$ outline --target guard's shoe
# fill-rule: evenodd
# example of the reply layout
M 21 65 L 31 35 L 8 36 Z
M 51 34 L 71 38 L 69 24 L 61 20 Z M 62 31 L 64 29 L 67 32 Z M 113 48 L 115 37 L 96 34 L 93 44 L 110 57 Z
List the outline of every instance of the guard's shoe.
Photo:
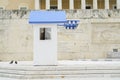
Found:
M 12 64 L 13 64 L 13 60 L 9 63 Z

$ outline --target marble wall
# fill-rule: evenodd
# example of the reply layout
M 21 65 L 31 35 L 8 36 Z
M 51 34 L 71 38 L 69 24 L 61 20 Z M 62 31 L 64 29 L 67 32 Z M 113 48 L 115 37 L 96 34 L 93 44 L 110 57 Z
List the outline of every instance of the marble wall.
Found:
M 108 58 L 108 53 L 114 52 L 113 51 L 113 49 L 118 49 L 118 52 L 120 52 L 120 19 L 119 10 L 114 11 L 110 10 L 99 10 L 95 10 L 96 11 L 95 15 L 97 15 L 97 17 L 93 17 L 94 15 L 94 10 L 76 10 L 77 11 L 71 10 L 73 11 L 66 11 L 67 13 L 67 19 L 75 19 L 80 20 L 79 24 L 77 28 L 73 30 L 65 29 L 64 27 L 58 26 L 58 58 L 59 60 L 68 59 L 76 60 L 79 59 L 101 59 Z M 0 11 L 0 60 L 6 61 L 7 60 L 32 60 L 33 58 L 33 26 L 28 23 L 29 15 L 30 11 L 20 11 L 16 10 L 10 11 L 6 10 L 8 11 Z M 85 14 L 82 13 L 85 12 Z M 109 13 L 110 15 L 110 16 L 108 15 Z

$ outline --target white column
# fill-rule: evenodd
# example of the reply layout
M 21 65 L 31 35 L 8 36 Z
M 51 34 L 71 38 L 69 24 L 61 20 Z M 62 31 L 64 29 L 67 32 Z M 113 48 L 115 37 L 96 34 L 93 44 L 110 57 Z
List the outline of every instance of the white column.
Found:
M 81 9 L 85 9 L 86 7 L 86 0 L 81 0 Z
M 105 2 L 105 9 L 109 9 L 109 0 L 104 0 Z
M 50 0 L 46 0 L 46 9 L 50 9 Z
M 74 9 L 74 0 L 69 0 L 69 9 Z
M 117 0 L 116 3 L 117 5 L 117 9 L 120 9 L 120 0 Z
M 40 8 L 40 1 L 39 0 L 35 0 L 35 10 L 39 10 Z
M 57 5 L 58 3 L 58 9 L 62 9 L 62 0 L 58 0 Z
M 97 0 L 93 0 L 93 9 L 98 9 L 98 7 Z

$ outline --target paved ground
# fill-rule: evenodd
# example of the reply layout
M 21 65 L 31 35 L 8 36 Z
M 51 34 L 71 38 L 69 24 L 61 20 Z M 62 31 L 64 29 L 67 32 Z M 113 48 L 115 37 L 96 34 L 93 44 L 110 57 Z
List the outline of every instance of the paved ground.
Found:
M 61 65 L 59 66 L 63 65 L 62 66 L 74 65 L 78 65 L 85 66 L 83 65 L 88 66 L 95 65 L 93 66 L 102 65 L 111 65 L 116 66 L 114 65 L 120 66 L 120 60 L 112 60 L 114 61 L 109 60 L 105 60 L 93 61 L 90 60 L 82 61 L 81 60 L 79 61 L 65 60 L 61 61 L 58 61 L 58 66 Z M 7 65 L 10 66 L 14 65 L 12 66 L 33 66 L 33 62 L 31 61 L 18 61 L 18 64 L 9 64 L 10 62 L 11 61 L 7 62 L 0 62 L 0 66 L 4 65 L 2 66 L 6 65 L 5 66 Z

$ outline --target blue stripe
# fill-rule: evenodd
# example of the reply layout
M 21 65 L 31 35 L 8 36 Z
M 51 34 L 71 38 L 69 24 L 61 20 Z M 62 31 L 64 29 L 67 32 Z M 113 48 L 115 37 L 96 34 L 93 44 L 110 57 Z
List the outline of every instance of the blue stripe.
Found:
M 42 24 L 55 23 L 64 23 L 68 20 L 66 20 L 66 16 L 65 11 L 31 11 L 29 21 L 29 23 L 34 24 L 34 23 L 37 24 Z
M 68 20 L 66 21 L 44 21 L 46 22 L 38 21 L 29 21 L 29 23 L 44 23 L 42 24 L 47 23 L 63 23 L 71 25 L 69 24 L 72 24 L 67 22 L 72 21 L 76 21 L 78 24 L 79 20 Z M 62 25 L 63 25 L 64 24 L 62 24 Z

